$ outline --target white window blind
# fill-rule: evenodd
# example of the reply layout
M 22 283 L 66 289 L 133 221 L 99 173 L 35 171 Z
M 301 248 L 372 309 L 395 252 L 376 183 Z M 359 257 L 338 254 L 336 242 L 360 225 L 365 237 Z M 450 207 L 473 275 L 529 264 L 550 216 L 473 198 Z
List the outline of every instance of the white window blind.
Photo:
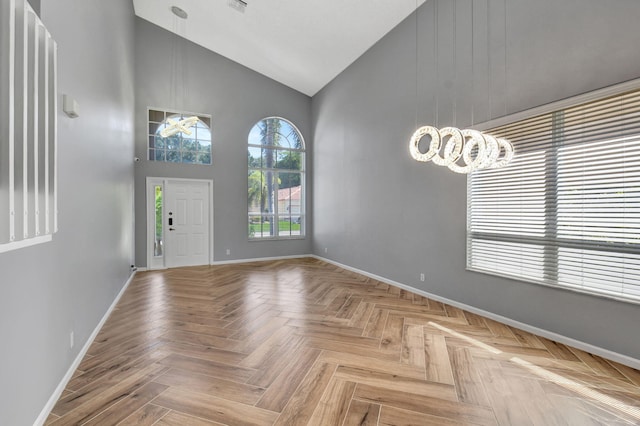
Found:
M 511 164 L 504 169 L 475 171 L 468 179 L 467 265 L 468 269 L 640 303 L 640 91 L 633 91 L 541 115 L 488 130 L 490 134 L 508 138 L 514 145 L 515 155 Z

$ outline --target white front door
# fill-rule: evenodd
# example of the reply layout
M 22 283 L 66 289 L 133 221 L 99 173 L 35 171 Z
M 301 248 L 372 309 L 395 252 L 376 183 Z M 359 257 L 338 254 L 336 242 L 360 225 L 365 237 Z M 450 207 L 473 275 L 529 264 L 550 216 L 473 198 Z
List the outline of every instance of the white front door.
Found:
M 210 263 L 210 188 L 210 182 L 206 181 L 172 180 L 165 180 L 164 217 L 164 233 L 166 241 L 164 245 L 165 267 L 173 267 L 203 265 Z
M 211 217 L 212 213 L 213 181 L 209 180 L 174 179 L 167 178 L 147 177 L 147 269 L 161 269 L 169 267 L 189 266 L 210 264 L 212 260 L 213 246 L 213 222 Z

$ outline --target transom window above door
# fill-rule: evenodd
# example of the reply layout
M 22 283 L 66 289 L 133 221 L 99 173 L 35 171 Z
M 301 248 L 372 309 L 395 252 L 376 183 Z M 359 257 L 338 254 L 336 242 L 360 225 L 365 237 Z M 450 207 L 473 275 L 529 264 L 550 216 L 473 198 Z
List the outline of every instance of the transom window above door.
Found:
M 178 163 L 210 165 L 212 162 L 211 115 L 170 111 L 148 108 L 148 160 Z

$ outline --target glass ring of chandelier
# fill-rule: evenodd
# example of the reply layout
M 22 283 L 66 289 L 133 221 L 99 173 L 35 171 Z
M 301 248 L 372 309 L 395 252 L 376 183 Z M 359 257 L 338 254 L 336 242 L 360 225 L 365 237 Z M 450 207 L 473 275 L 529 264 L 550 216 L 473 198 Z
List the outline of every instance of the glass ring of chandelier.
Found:
M 476 170 L 487 169 L 495 169 L 507 166 L 513 157 L 514 150 L 512 145 L 507 139 L 499 138 L 470 129 L 461 130 L 454 127 L 447 127 L 440 129 L 430 126 L 422 126 L 416 130 L 410 140 L 410 154 L 416 161 L 425 162 L 433 161 L 436 165 L 445 166 L 457 173 L 470 173 Z M 423 153 L 419 147 L 421 139 L 427 135 L 431 137 L 428 151 Z M 444 145 L 443 155 L 440 154 Z

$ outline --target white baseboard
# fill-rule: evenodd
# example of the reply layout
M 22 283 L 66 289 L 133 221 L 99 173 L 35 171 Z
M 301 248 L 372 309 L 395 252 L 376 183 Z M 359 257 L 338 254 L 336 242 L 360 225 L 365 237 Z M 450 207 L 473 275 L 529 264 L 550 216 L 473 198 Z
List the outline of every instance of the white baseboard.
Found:
M 214 261 L 211 265 L 218 265 L 235 264 L 244 263 L 259 262 L 279 260 L 294 259 L 314 257 L 314 256 L 307 254 L 302 255 L 294 255 L 271 257 L 255 258 L 243 259 L 239 259 L 224 261 Z
M 412 292 L 431 299 L 465 310 L 494 320 L 514 327 L 582 350 L 620 363 L 635 369 L 640 369 L 640 360 L 565 336 L 521 322 L 459 302 L 426 292 L 417 288 L 406 285 L 338 262 L 315 255 L 310 256 L 345 269 Z
M 99 332 L 122 296 L 132 281 L 137 271 L 133 271 L 127 281 L 89 337 L 82 349 L 78 354 L 55 390 L 49 399 L 34 423 L 34 426 L 42 426 L 70 380 Z
M 281 256 L 271 257 L 253 258 L 237 259 L 221 261 L 214 261 L 209 265 L 215 266 L 219 265 L 236 264 L 256 262 L 260 262 L 269 261 L 291 259 L 308 258 L 313 256 L 309 254 L 305 254 L 303 255 L 295 255 Z M 144 272 L 150 270 L 164 270 L 168 268 L 163 268 L 149 269 L 146 267 L 137 267 L 137 272 Z

